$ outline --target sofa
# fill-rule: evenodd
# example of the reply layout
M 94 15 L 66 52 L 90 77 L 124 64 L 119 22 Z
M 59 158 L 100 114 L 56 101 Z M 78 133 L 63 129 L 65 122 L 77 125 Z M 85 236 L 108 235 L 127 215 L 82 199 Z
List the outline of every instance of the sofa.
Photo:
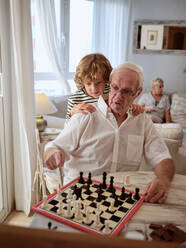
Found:
M 164 140 L 168 147 L 174 161 L 176 168 L 176 173 L 181 174 L 186 174 L 186 93 L 173 93 L 169 94 L 171 102 L 171 113 L 172 123 L 154 124 L 160 135 Z M 56 128 L 63 129 L 64 127 L 68 96 L 64 96 L 60 97 L 54 97 L 50 98 L 53 103 L 56 107 L 58 111 L 52 115 L 44 116 L 47 122 L 49 128 Z M 143 160 L 140 167 L 140 170 L 153 170 L 146 164 L 145 160 Z

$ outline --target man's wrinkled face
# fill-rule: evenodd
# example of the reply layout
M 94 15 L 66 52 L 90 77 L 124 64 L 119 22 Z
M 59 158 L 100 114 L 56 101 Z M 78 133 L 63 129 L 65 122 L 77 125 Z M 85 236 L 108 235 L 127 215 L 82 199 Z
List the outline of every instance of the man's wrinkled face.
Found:
M 136 97 L 136 95 L 138 88 L 139 83 L 138 82 L 138 75 L 136 72 L 129 70 L 119 70 L 121 71 L 116 71 L 112 76 L 110 85 L 111 89 L 109 95 L 109 106 L 114 114 L 123 115 L 126 113 L 129 107 L 133 101 Z

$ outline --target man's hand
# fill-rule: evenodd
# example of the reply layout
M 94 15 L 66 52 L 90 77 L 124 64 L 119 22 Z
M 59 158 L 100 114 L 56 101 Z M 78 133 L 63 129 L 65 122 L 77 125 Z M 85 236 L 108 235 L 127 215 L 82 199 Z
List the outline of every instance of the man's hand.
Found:
M 148 184 L 146 190 L 145 201 L 152 203 L 163 203 L 167 199 L 169 187 L 170 187 L 170 181 L 168 180 L 161 180 L 157 178 L 155 178 Z
M 45 151 L 44 156 L 44 162 L 47 166 L 49 169 L 53 170 L 59 167 L 62 167 L 64 164 L 64 160 L 62 151 L 55 148 L 49 148 Z
M 96 110 L 94 106 L 90 104 L 86 103 L 80 103 L 82 104 L 78 104 L 73 107 L 70 113 L 71 116 L 77 113 L 87 114 L 88 112 L 92 113 Z

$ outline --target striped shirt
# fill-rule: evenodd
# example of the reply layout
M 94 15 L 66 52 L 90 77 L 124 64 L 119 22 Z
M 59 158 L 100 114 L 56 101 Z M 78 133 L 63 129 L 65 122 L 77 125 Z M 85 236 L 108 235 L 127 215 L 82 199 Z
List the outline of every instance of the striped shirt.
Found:
M 90 96 L 87 95 L 84 91 L 85 90 L 79 90 L 77 91 L 70 96 L 69 96 L 67 104 L 67 108 L 66 119 L 70 119 L 70 113 L 72 109 L 75 105 L 80 104 L 85 102 L 86 103 L 96 103 L 98 101 L 99 97 L 98 98 L 94 98 Z M 108 84 L 106 84 L 105 87 L 103 94 L 103 98 L 106 99 L 108 98 L 108 94 L 110 89 L 110 85 Z

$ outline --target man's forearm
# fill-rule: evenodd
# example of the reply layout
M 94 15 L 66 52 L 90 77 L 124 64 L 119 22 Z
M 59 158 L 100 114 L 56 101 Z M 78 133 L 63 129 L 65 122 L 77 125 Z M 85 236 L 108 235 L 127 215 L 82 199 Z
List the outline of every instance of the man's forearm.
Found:
M 175 171 L 175 167 L 172 159 L 166 159 L 162 161 L 156 166 L 155 171 L 156 176 L 161 180 L 167 180 L 171 181 L 173 178 Z

